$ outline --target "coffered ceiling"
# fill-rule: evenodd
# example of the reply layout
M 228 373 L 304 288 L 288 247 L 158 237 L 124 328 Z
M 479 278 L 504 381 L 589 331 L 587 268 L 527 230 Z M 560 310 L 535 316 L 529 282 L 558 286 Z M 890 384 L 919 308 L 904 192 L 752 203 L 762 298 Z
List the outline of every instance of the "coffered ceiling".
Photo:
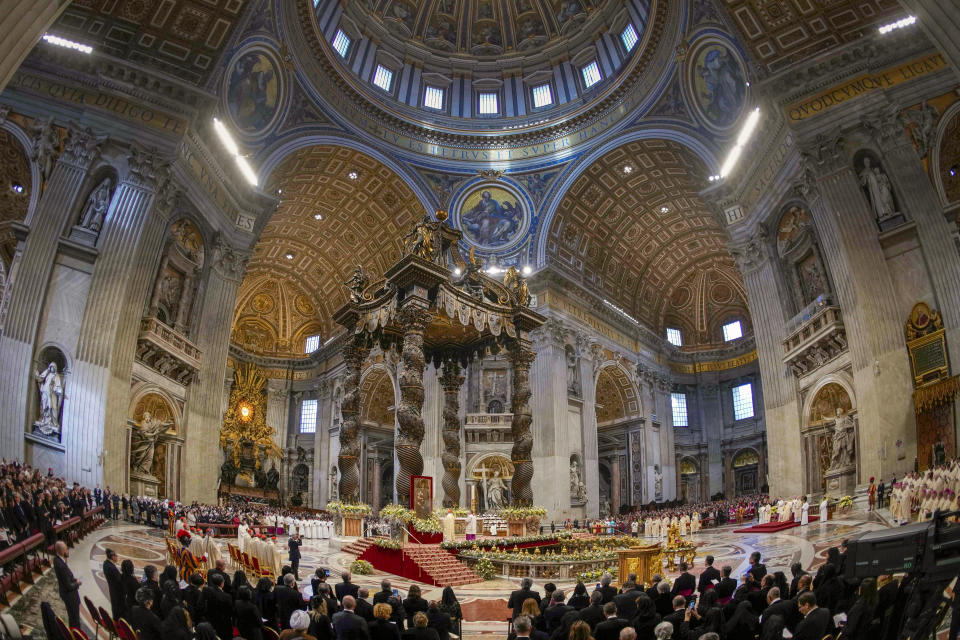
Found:
M 718 308 L 746 309 L 742 282 L 726 246 L 725 233 L 698 194 L 707 171 L 698 158 L 680 144 L 664 140 L 633 141 L 605 154 L 578 177 L 559 205 L 548 232 L 546 260 L 591 291 L 617 305 L 662 336 L 667 318 L 680 317 L 693 329 L 710 323 L 703 319 L 715 314 Z M 707 326 L 686 344 L 714 343 L 714 333 Z M 703 288 L 721 287 L 716 293 L 702 292 Z M 700 288 L 690 284 L 689 279 L 699 277 Z

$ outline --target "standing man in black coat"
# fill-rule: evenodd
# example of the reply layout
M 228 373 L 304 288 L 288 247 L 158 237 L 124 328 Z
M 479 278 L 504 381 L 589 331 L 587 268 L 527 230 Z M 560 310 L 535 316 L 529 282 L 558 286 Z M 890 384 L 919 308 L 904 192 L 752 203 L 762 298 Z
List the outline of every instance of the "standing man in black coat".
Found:
M 716 588 L 721 579 L 721 573 L 713 566 L 714 558 L 712 555 L 707 555 L 705 559 L 706 568 L 700 574 L 697 586 L 697 590 L 701 595 L 708 590 Z
M 125 601 L 125 595 L 121 573 L 117 564 L 118 560 L 118 556 L 114 550 L 108 548 L 106 551 L 106 559 L 103 563 L 102 567 L 104 576 L 108 586 L 109 595 L 111 606 L 111 615 L 115 620 L 124 617 L 126 612 Z
M 594 634 L 595 640 L 619 640 L 620 631 L 629 625 L 628 621 L 617 616 L 616 606 L 613 602 L 609 602 L 604 605 L 604 614 L 606 619 L 597 625 Z
M 672 590 L 672 595 L 692 596 L 697 586 L 697 582 L 693 575 L 688 572 L 688 567 L 686 561 L 681 561 L 679 566 L 681 574 L 675 579 Z
M 341 575 L 342 582 L 335 585 L 335 594 L 338 601 L 342 603 L 344 598 L 349 595 L 356 598 L 359 590 L 359 587 L 351 582 L 352 577 L 350 571 L 344 571 Z
M 541 600 L 539 592 L 532 590 L 533 581 L 529 578 L 523 578 L 521 584 L 521 589 L 513 591 L 510 596 L 507 606 L 512 609 L 512 614 L 514 618 L 520 615 L 524 601 L 529 598 L 536 600 L 539 606 Z
M 301 557 L 300 548 L 302 541 L 298 532 L 288 539 L 289 555 L 289 563 L 295 579 L 299 581 L 299 575 L 298 570 Z
M 303 598 L 297 588 L 295 578 L 293 574 L 287 573 L 283 579 L 284 584 L 277 587 L 274 591 L 274 597 L 277 609 L 279 622 L 282 630 L 290 628 L 290 617 L 293 612 L 297 610 L 303 610 L 306 608 Z
M 761 561 L 761 553 L 756 551 L 751 554 L 749 561 L 751 565 L 749 572 L 754 578 L 757 585 L 761 584 L 763 579 L 767 572 L 766 566 Z
M 736 580 L 731 577 L 732 569 L 729 565 L 725 565 L 722 569 L 722 574 L 723 576 L 719 584 L 715 587 L 718 597 L 722 600 L 732 598 L 738 586 Z M 725 604 L 725 602 L 721 602 L 721 604 Z
M 220 638 L 230 638 L 233 634 L 233 599 L 223 591 L 223 579 L 221 575 L 215 574 L 210 577 L 210 582 L 202 589 L 198 606 L 203 619 L 212 625 Z
M 590 597 L 590 605 L 580 611 L 580 618 L 590 626 L 592 631 L 597 625 L 605 619 L 603 609 L 602 594 L 595 590 Z
M 59 594 L 67 609 L 69 627 L 82 629 L 79 611 L 80 605 L 79 588 L 82 582 L 75 578 L 67 563 L 69 552 L 67 545 L 61 541 L 56 541 L 55 550 L 54 568 L 58 583 Z

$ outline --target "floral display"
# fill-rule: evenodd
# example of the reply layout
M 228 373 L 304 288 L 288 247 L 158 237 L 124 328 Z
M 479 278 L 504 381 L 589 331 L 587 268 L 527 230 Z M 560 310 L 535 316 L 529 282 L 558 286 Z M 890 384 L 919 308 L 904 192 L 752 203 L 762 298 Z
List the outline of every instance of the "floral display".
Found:
M 345 516 L 353 516 L 357 517 L 370 515 L 372 511 L 370 505 L 362 503 L 353 504 L 336 501 L 332 501 L 327 503 L 325 510 L 338 515 Z
M 399 550 L 403 548 L 403 541 L 387 538 L 378 537 L 374 539 L 373 544 L 377 547 L 382 549 Z
M 474 565 L 473 570 L 482 580 L 490 580 L 496 577 L 496 572 L 491 560 L 485 557 L 480 557 L 479 561 Z
M 472 541 L 446 541 L 440 544 L 443 549 L 456 549 L 460 550 L 480 547 L 488 549 L 496 547 L 501 548 L 505 548 L 521 544 L 541 542 L 553 542 L 572 538 L 571 533 L 567 532 L 561 532 L 554 534 L 550 534 L 526 536 L 520 536 L 503 539 L 487 539 Z
M 373 572 L 373 568 L 372 564 L 364 560 L 358 559 L 352 562 L 350 566 L 350 572 L 357 575 L 368 575 Z
M 545 508 L 532 506 L 528 507 L 520 506 L 512 506 L 510 507 L 505 507 L 499 510 L 499 516 L 506 521 L 531 520 L 540 520 L 546 517 L 547 511 Z

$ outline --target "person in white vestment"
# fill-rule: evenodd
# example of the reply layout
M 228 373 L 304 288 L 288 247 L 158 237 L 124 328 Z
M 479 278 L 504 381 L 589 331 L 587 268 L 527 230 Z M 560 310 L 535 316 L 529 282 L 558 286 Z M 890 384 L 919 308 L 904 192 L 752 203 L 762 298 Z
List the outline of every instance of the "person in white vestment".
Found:
M 222 555 L 218 545 L 213 536 L 213 528 L 208 528 L 205 533 L 203 540 L 203 552 L 207 559 L 207 566 L 208 570 L 216 567 L 216 563 L 221 559 Z
M 819 523 L 826 523 L 828 519 L 828 500 L 826 496 L 824 496 L 819 506 Z
M 248 534 L 246 524 L 243 520 L 238 526 L 237 534 L 238 536 L 238 541 L 237 545 L 241 553 L 246 552 L 246 539 Z
M 477 518 L 475 514 L 471 511 L 467 517 L 466 522 L 465 530 L 466 536 L 466 540 L 476 540 L 477 528 Z
M 455 541 L 455 526 L 456 520 L 454 515 L 451 510 L 448 509 L 447 513 L 444 517 L 443 522 L 443 541 Z
M 809 511 L 810 505 L 805 496 L 801 508 L 801 525 L 809 525 Z

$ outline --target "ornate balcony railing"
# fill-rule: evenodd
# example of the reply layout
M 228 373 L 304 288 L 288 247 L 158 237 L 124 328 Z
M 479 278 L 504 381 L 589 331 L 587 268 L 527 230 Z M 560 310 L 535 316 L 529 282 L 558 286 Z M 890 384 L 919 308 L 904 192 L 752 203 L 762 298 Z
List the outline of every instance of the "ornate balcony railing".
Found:
M 465 424 L 465 439 L 467 443 L 488 443 L 513 442 L 511 427 L 513 414 L 508 413 L 502 414 L 474 413 L 466 415 Z
M 154 317 L 145 317 L 141 323 L 141 328 L 137 346 L 136 359 L 165 376 L 182 384 L 190 383 L 199 370 L 201 361 L 202 352 L 184 336 Z
M 784 341 L 784 363 L 789 364 L 796 376 L 801 376 L 814 370 L 838 356 L 847 349 L 847 340 L 840 308 L 833 305 L 817 307 L 812 315 L 806 316 L 799 314 L 793 319 L 802 318 L 800 322 L 791 322 L 795 328 Z

